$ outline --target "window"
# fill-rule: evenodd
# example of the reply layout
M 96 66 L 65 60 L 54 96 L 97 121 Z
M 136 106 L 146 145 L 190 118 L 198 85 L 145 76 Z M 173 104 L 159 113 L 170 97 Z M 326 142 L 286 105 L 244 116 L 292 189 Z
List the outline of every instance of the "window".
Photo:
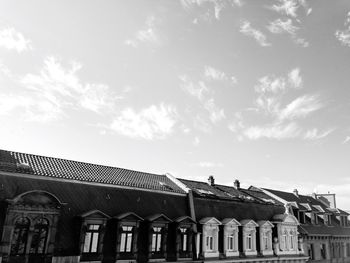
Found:
M 299 222 L 302 224 L 306 223 L 305 222 L 305 213 L 301 211 L 299 211 Z
M 28 218 L 23 217 L 16 220 L 15 227 L 12 238 L 11 249 L 11 255 L 23 255 L 25 254 L 27 241 L 29 228 L 30 222 Z
M 295 249 L 294 242 L 295 239 L 294 234 L 291 230 L 290 232 L 289 238 L 290 242 L 290 250 L 294 250 Z
M 346 253 L 347 257 L 350 257 L 350 243 L 348 243 L 346 244 L 347 252 Z
M 183 253 L 184 252 L 188 251 L 188 237 L 187 228 L 180 228 L 181 236 L 180 234 L 181 239 L 180 249 Z
M 288 239 L 287 235 L 287 231 L 284 231 L 282 237 L 282 242 L 283 250 L 287 250 L 288 245 L 287 247 L 288 240 L 286 239 Z
M 267 250 L 271 249 L 269 247 L 269 239 L 268 232 L 264 232 L 263 235 L 263 239 L 262 237 L 263 241 L 263 250 Z
M 320 244 L 320 251 L 321 259 L 326 259 L 326 244 Z
M 152 252 L 161 252 L 162 246 L 161 247 L 162 237 L 162 228 L 160 227 L 153 227 L 152 241 L 152 245 L 151 248 Z
M 97 253 L 98 251 L 99 235 L 100 225 L 96 224 L 89 224 L 87 227 L 87 231 L 86 231 L 84 240 L 83 253 Z
M 206 236 L 206 250 L 208 251 L 212 251 L 213 249 L 213 236 Z
M 120 252 L 132 252 L 133 234 L 133 227 L 131 226 L 122 226 L 121 239 L 120 248 Z
M 314 260 L 314 248 L 313 244 L 308 244 L 308 255 L 310 258 L 310 260 Z
M 233 251 L 234 250 L 235 250 L 234 236 L 235 235 L 231 234 L 227 236 L 227 250 Z
M 252 233 L 247 233 L 246 238 L 246 250 L 251 250 L 253 249 L 253 245 L 252 240 L 253 242 L 252 237 Z
M 45 252 L 46 244 L 48 236 L 48 227 L 49 225 L 48 220 L 41 218 L 35 224 L 34 228 L 34 232 L 32 238 L 30 250 L 30 254 L 44 254 Z

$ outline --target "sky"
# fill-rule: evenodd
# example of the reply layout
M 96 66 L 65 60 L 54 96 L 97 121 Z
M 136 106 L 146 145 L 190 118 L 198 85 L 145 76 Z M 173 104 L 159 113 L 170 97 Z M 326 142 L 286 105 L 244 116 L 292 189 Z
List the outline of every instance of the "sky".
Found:
M 35 0 L 31 1 L 1 0 L 0 19 L 0 149 L 43 155 L 162 174 L 169 173 L 176 177 L 204 181 L 212 174 L 218 184 L 232 185 L 237 178 L 243 187 L 255 186 L 287 191 L 298 189 L 300 194 L 323 193 L 336 193 L 338 208 L 350 210 L 350 0 L 344 0 L 142 0 L 102 1 Z

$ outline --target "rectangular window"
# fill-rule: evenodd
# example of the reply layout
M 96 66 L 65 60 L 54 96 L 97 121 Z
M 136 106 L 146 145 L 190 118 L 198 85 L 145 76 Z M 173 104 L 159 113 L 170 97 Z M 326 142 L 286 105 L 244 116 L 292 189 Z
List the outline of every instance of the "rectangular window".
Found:
M 252 239 L 252 235 L 253 234 L 249 233 L 246 235 L 246 250 L 252 250 L 253 248 Z
M 265 250 L 269 250 L 269 242 L 268 233 L 264 232 L 263 235 L 263 249 Z
M 181 251 L 186 252 L 188 249 L 188 237 L 187 228 L 180 228 L 181 236 Z
M 314 248 L 313 244 L 309 244 L 308 247 L 308 255 L 310 258 L 310 260 L 314 260 Z
M 227 236 L 227 250 L 233 251 L 234 249 L 234 236 L 235 235 L 231 234 Z
M 288 244 L 287 235 L 285 232 L 282 237 L 283 249 L 283 250 L 287 250 L 288 247 L 287 242 Z
M 347 257 L 350 257 L 350 243 L 347 243 L 346 247 L 347 249 Z
M 290 239 L 290 250 L 294 250 L 294 235 L 291 233 L 289 237 Z
M 326 259 L 326 244 L 320 244 L 320 251 L 321 259 Z
M 99 240 L 99 233 L 100 225 L 93 224 L 89 224 L 87 227 L 87 231 L 86 231 L 84 240 L 83 253 L 97 253 Z
M 133 232 L 133 227 L 131 226 L 122 226 L 121 239 L 120 248 L 120 252 L 131 252 L 132 250 Z
M 162 228 L 160 227 L 153 227 L 152 242 L 152 252 L 161 252 L 162 232 Z
M 299 222 L 302 224 L 306 223 L 305 222 L 305 216 L 304 212 L 299 211 Z
M 212 251 L 213 249 L 213 236 L 206 236 L 206 250 L 208 251 Z

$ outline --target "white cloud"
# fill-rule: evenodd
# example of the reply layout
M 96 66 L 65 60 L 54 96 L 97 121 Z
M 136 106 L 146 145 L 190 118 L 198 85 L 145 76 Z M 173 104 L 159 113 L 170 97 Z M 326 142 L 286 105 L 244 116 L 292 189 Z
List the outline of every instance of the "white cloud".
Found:
M 220 108 L 217 107 L 213 98 L 211 98 L 204 103 L 204 107 L 209 113 L 209 117 L 212 122 L 212 123 L 216 123 L 226 118 L 225 114 L 224 109 Z
M 297 12 L 300 7 L 302 7 L 304 10 L 306 15 L 308 15 L 312 12 L 312 8 L 309 8 L 305 0 L 277 0 L 278 4 L 275 4 L 270 7 L 273 10 L 283 15 L 287 15 L 287 16 L 295 18 L 298 17 L 298 13 Z
M 136 48 L 141 42 L 148 43 L 155 45 L 161 45 L 162 41 L 158 30 L 157 29 L 156 25 L 159 24 L 159 19 L 154 16 L 155 15 L 151 15 L 147 17 L 144 28 L 135 33 L 134 37 L 130 39 L 125 40 L 124 43 L 129 46 Z
M 337 30 L 335 33 L 336 38 L 340 41 L 342 45 L 350 47 L 350 12 L 348 12 L 346 20 L 344 24 L 345 27 L 347 27 L 343 30 Z
M 56 120 L 66 116 L 67 110 L 87 110 L 102 114 L 103 113 L 111 112 L 116 101 L 121 98 L 112 92 L 107 85 L 95 83 L 83 83 L 78 76 L 78 72 L 82 67 L 80 63 L 72 62 L 68 67 L 64 67 L 55 57 L 49 57 L 45 59 L 43 67 L 38 74 L 27 74 L 22 77 L 18 77 L 10 79 L 16 84 L 23 88 L 16 93 L 4 94 L 1 98 L 2 109 L 4 109 L 3 114 L 22 108 L 21 115 L 25 120 L 47 122 L 45 121 Z
M 207 79 L 212 80 L 219 80 L 224 81 L 222 80 L 227 80 L 227 77 L 225 73 L 219 70 L 209 66 L 205 66 L 205 70 L 204 74 Z
M 304 39 L 298 37 L 297 34 L 299 27 L 293 25 L 293 23 L 292 19 L 287 19 L 284 21 L 281 19 L 277 19 L 273 21 L 267 26 L 267 27 L 270 32 L 276 34 L 281 34 L 285 33 L 289 34 L 295 43 L 303 47 L 308 47 L 309 43 Z
M 215 124 L 216 123 L 224 119 L 225 119 L 225 115 L 224 110 L 216 105 L 214 98 L 210 98 L 209 96 L 211 92 L 210 91 L 210 90 L 203 81 L 200 81 L 196 83 L 193 82 L 185 75 L 179 77 L 182 82 L 182 87 L 185 92 L 194 97 L 200 102 L 202 106 L 209 114 L 209 118 L 211 122 Z
M 264 138 L 281 140 L 284 139 L 294 138 L 300 135 L 301 131 L 300 127 L 295 123 L 293 121 L 292 123 L 286 124 L 276 124 L 265 126 L 254 126 L 250 127 L 245 130 L 244 131 L 244 135 L 248 138 L 254 140 Z
M 225 166 L 221 163 L 218 163 L 206 161 L 202 161 L 200 162 L 195 164 L 195 166 L 197 166 L 203 168 L 217 168 Z
M 277 20 L 272 21 L 268 27 L 267 25 L 267 27 L 271 33 L 279 34 L 283 33 L 287 33 L 293 35 L 295 35 L 299 28 L 293 25 L 293 23 L 291 19 L 288 19 L 284 21 L 280 19 L 275 19 Z
M 345 144 L 349 142 L 350 142 L 350 136 L 346 136 L 346 137 L 343 142 L 343 144 Z
M 206 13 L 200 17 L 204 18 L 204 20 L 209 21 L 213 18 L 212 17 L 218 20 L 221 18 L 221 13 L 226 7 L 231 6 L 235 6 L 239 7 L 243 6 L 243 4 L 242 0 L 180 0 L 181 5 L 182 5 L 185 10 L 189 10 L 193 8 L 194 7 L 200 7 L 204 6 L 206 9 Z M 198 24 L 198 20 L 197 18 L 197 22 Z
M 235 116 L 236 120 L 228 127 L 233 133 L 241 134 L 248 139 L 255 140 L 263 138 L 282 140 L 282 139 L 299 138 L 310 140 L 315 140 L 323 138 L 330 134 L 335 129 L 329 129 L 324 131 L 320 131 L 316 128 L 305 128 L 300 125 L 299 121 L 308 117 L 325 106 L 320 100 L 318 95 L 311 95 L 307 94 L 299 96 L 288 103 L 285 102 L 289 91 L 303 89 L 303 82 L 299 68 L 293 68 L 287 75 L 287 77 L 277 77 L 270 74 L 259 79 L 259 83 L 255 86 L 255 90 L 258 96 L 255 102 L 256 108 L 251 113 L 259 118 L 259 124 L 251 124 L 243 123 L 243 117 L 242 112 L 238 112 Z M 265 118 L 260 118 L 263 113 Z
M 17 31 L 13 28 L 7 27 L 9 28 L 2 29 L 0 32 L 0 47 L 2 47 L 11 50 L 15 50 L 19 53 L 30 50 L 32 49 L 30 40 L 25 38 L 21 33 Z
M 247 36 L 253 37 L 259 44 L 260 45 L 264 47 L 271 46 L 271 44 L 267 42 L 267 39 L 265 35 L 260 31 L 256 29 L 251 26 L 250 22 L 246 21 L 243 21 L 241 24 L 240 28 L 240 32 Z
M 193 141 L 193 145 L 196 146 L 198 146 L 200 144 L 200 140 L 199 137 L 196 136 Z
M 288 80 L 292 87 L 297 88 L 302 88 L 303 81 L 300 75 L 300 69 L 298 68 L 296 68 L 292 70 L 288 73 Z
M 281 120 L 291 120 L 299 118 L 304 118 L 310 114 L 322 108 L 323 106 L 319 101 L 317 96 L 311 95 L 304 95 L 302 96 L 297 98 L 290 103 L 284 108 L 278 112 L 278 118 Z
M 304 136 L 304 139 L 311 140 L 316 140 L 324 138 L 333 132 L 336 129 L 329 129 L 321 132 L 316 128 L 312 128 L 314 129 L 307 130 Z
M 131 108 L 124 109 L 120 114 L 120 115 L 115 118 L 110 126 L 110 129 L 119 134 L 133 138 L 140 138 L 148 140 L 158 139 L 162 139 L 169 135 L 173 132 L 175 125 L 177 121 L 177 117 L 176 108 L 170 105 L 166 105 L 162 103 L 158 107 L 157 105 L 153 105 L 138 112 Z

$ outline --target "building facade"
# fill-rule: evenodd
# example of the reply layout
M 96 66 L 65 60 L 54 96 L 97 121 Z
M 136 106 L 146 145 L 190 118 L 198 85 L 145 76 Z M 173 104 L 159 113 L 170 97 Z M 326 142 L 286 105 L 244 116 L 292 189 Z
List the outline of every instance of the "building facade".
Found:
M 301 229 L 311 230 L 299 224 L 298 216 L 282 202 L 272 198 L 263 192 L 240 188 L 238 180 L 233 186 L 216 185 L 212 175 L 206 183 L 175 178 L 169 174 L 161 175 L 67 160 L 0 150 L 0 262 L 36 263 L 43 262 L 64 263 L 87 262 L 207 262 L 271 262 L 300 263 L 308 261 L 308 248 L 301 237 Z M 343 235 L 332 239 L 334 254 L 338 251 Z M 309 240 L 310 234 L 304 240 Z

